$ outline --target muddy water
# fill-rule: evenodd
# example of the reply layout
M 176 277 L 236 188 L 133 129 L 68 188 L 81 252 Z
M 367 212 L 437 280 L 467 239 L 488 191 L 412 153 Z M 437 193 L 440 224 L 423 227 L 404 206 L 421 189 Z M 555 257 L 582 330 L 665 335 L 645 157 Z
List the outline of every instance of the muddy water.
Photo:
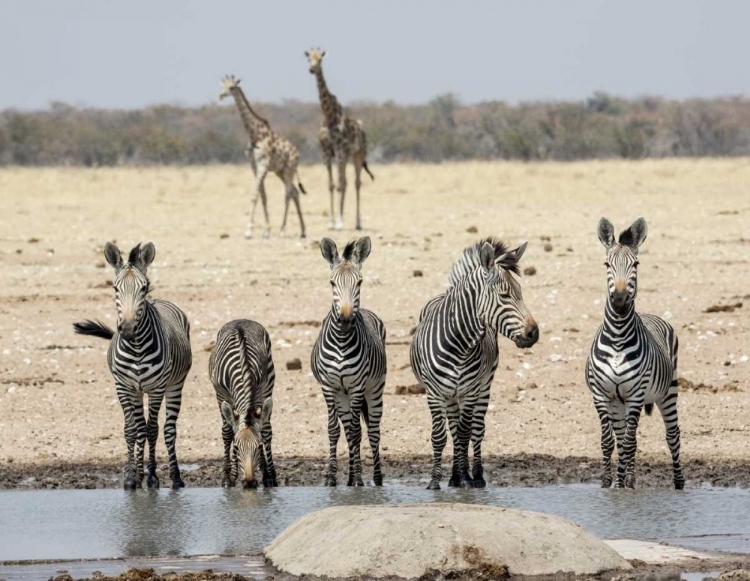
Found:
M 484 490 L 444 490 L 434 492 L 415 487 L 395 486 L 365 489 L 290 487 L 258 491 L 199 489 L 125 492 L 120 490 L 0 491 L 0 560 L 76 559 L 257 553 L 288 525 L 307 512 L 334 505 L 439 502 L 457 502 L 521 508 L 563 515 L 605 539 L 623 538 L 657 540 L 679 540 L 692 547 L 750 553 L 750 491 L 739 489 L 697 489 L 681 492 L 650 490 L 605 490 L 585 485 L 538 488 L 492 488 Z

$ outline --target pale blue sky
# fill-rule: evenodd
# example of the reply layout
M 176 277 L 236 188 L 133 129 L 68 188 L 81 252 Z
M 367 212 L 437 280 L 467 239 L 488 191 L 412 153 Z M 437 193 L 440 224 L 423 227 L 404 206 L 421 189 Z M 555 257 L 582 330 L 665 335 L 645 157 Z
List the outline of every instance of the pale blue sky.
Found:
M 678 98 L 750 94 L 750 71 L 745 62 L 750 52 L 750 3 L 742 0 L 565 0 L 381 0 L 363 1 L 292 0 L 238 1 L 220 0 L 3 0 L 0 4 L 0 108 L 39 109 L 53 100 L 98 107 L 131 108 L 158 103 L 203 104 L 217 100 L 220 76 L 230 72 L 240 77 L 250 98 L 257 101 L 317 100 L 317 92 L 302 52 L 314 44 L 329 51 L 324 66 L 329 85 L 342 101 L 391 99 L 403 103 L 425 102 L 439 93 L 454 92 L 466 102 L 583 99 L 597 89 L 624 96 L 659 95 Z

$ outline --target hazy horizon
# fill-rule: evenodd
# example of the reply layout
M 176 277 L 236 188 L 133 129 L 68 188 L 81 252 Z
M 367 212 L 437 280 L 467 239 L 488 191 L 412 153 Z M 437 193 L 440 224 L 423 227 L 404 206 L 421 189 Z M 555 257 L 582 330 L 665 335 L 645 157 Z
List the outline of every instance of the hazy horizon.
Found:
M 259 5 L 222 0 L 209 4 L 196 0 L 132 1 L 125 6 L 93 1 L 28 0 L 0 5 L 0 109 L 40 110 L 57 101 L 84 108 L 131 109 L 160 104 L 198 106 L 218 102 L 219 80 L 225 73 L 238 75 L 250 100 L 277 103 L 286 100 L 317 103 L 317 90 L 302 52 L 320 44 L 328 53 L 323 66 L 331 90 L 345 103 L 394 101 L 400 104 L 425 103 L 439 94 L 453 93 L 465 103 L 500 100 L 510 102 L 581 100 L 599 91 L 626 98 L 649 96 L 677 99 L 744 96 L 749 94 L 747 74 L 735 74 L 735 62 L 750 51 L 750 37 L 744 33 L 744 23 L 750 21 L 750 3 L 698 0 L 660 3 L 586 0 L 565 3 L 548 0 L 525 2 L 438 0 L 429 3 L 386 0 L 365 5 L 336 1 L 280 1 Z

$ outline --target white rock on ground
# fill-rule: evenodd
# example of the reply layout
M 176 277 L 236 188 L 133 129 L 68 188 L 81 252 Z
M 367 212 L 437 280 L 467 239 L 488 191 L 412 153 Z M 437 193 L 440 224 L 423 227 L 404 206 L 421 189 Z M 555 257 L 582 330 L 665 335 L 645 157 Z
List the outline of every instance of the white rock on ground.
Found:
M 375 506 L 344 506 L 327 508 L 304 516 L 285 530 L 265 549 L 264 554 L 279 570 L 290 574 L 336 577 L 362 576 L 415 578 L 434 570 L 443 572 L 506 567 L 511 575 L 550 575 L 560 571 L 577 574 L 595 574 L 609 570 L 633 568 L 626 560 L 602 541 L 581 527 L 561 517 L 528 511 L 474 505 L 434 503 Z

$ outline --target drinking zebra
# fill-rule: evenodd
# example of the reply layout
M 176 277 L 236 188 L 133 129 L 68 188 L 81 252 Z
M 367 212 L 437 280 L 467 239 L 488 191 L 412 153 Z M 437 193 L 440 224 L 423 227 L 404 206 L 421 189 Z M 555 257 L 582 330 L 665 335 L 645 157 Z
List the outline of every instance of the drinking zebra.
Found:
M 164 425 L 164 439 L 168 451 L 170 478 L 174 489 L 183 487 L 175 449 L 176 423 L 180 410 L 183 385 L 192 364 L 188 321 L 184 313 L 172 303 L 147 297 L 151 289 L 147 271 L 155 256 L 154 244 L 138 245 L 132 249 L 125 263 L 116 244 L 107 242 L 104 251 L 105 258 L 115 271 L 114 289 L 117 312 L 117 332 L 100 323 L 87 320 L 74 324 L 75 333 L 111 340 L 108 352 L 108 364 L 115 381 L 117 396 L 123 409 L 125 421 L 124 433 L 128 451 L 128 463 L 125 471 L 124 488 L 131 491 L 142 486 L 145 443 L 148 439 L 149 449 L 147 487 L 158 488 L 155 451 L 158 434 L 158 414 L 163 400 L 166 399 L 166 417 Z M 144 419 L 143 394 L 148 394 L 148 419 Z
M 422 311 L 411 345 L 411 363 L 414 374 L 426 389 L 427 400 L 432 417 L 433 464 L 429 489 L 439 489 L 442 475 L 441 458 L 447 441 L 446 418 L 450 428 L 454 450 L 453 467 L 449 486 L 484 487 L 481 447 L 485 431 L 485 419 L 491 386 L 498 363 L 498 331 L 511 340 L 520 348 L 529 348 L 537 342 L 539 334 L 537 325 L 524 304 L 520 284 L 511 274 L 519 274 L 518 262 L 526 250 L 526 242 L 511 251 L 498 239 L 489 237 L 465 249 L 462 256 L 453 266 L 447 291 L 428 302 Z M 470 438 L 473 444 L 473 464 L 471 477 L 468 471 L 468 447 Z
M 611 460 L 616 438 L 618 453 L 617 487 L 633 488 L 635 483 L 635 462 L 637 430 L 642 408 L 650 416 L 654 403 L 659 409 L 665 422 L 667 443 L 672 454 L 674 487 L 678 490 L 684 488 L 684 479 L 679 457 L 680 445 L 677 405 L 677 362 L 678 340 L 673 328 L 661 318 L 652 315 L 636 313 L 638 250 L 647 237 L 647 225 L 643 218 L 638 219 L 615 240 L 613 226 L 605 217 L 598 224 L 598 237 L 606 249 L 607 293 L 603 324 L 596 333 L 586 365 L 586 378 L 601 424 L 601 444 L 603 456 L 602 488 L 612 485 Z
M 386 376 L 385 328 L 381 320 L 371 311 L 360 308 L 361 267 L 371 250 L 371 238 L 365 237 L 347 244 L 340 258 L 335 242 L 325 237 L 320 244 L 322 255 L 329 262 L 331 269 L 330 282 L 333 294 L 332 308 L 323 321 L 321 331 L 312 350 L 311 365 L 314 376 L 321 385 L 328 410 L 328 429 L 330 449 L 326 486 L 335 486 L 337 467 L 336 448 L 340 433 L 339 419 L 343 425 L 349 449 L 349 486 L 362 486 L 360 451 L 361 435 L 360 414 L 364 420 L 373 456 L 374 474 L 373 480 L 376 486 L 383 485 L 379 452 L 382 399 Z
M 222 434 L 224 446 L 223 487 L 233 487 L 241 470 L 243 488 L 257 488 L 256 472 L 262 472 L 264 487 L 277 487 L 276 475 L 271 452 L 272 432 L 271 423 L 272 399 L 275 377 L 270 338 L 265 328 L 257 322 L 246 320 L 234 320 L 223 326 L 219 331 L 216 343 L 209 360 L 209 374 L 215 390 L 222 417 Z

